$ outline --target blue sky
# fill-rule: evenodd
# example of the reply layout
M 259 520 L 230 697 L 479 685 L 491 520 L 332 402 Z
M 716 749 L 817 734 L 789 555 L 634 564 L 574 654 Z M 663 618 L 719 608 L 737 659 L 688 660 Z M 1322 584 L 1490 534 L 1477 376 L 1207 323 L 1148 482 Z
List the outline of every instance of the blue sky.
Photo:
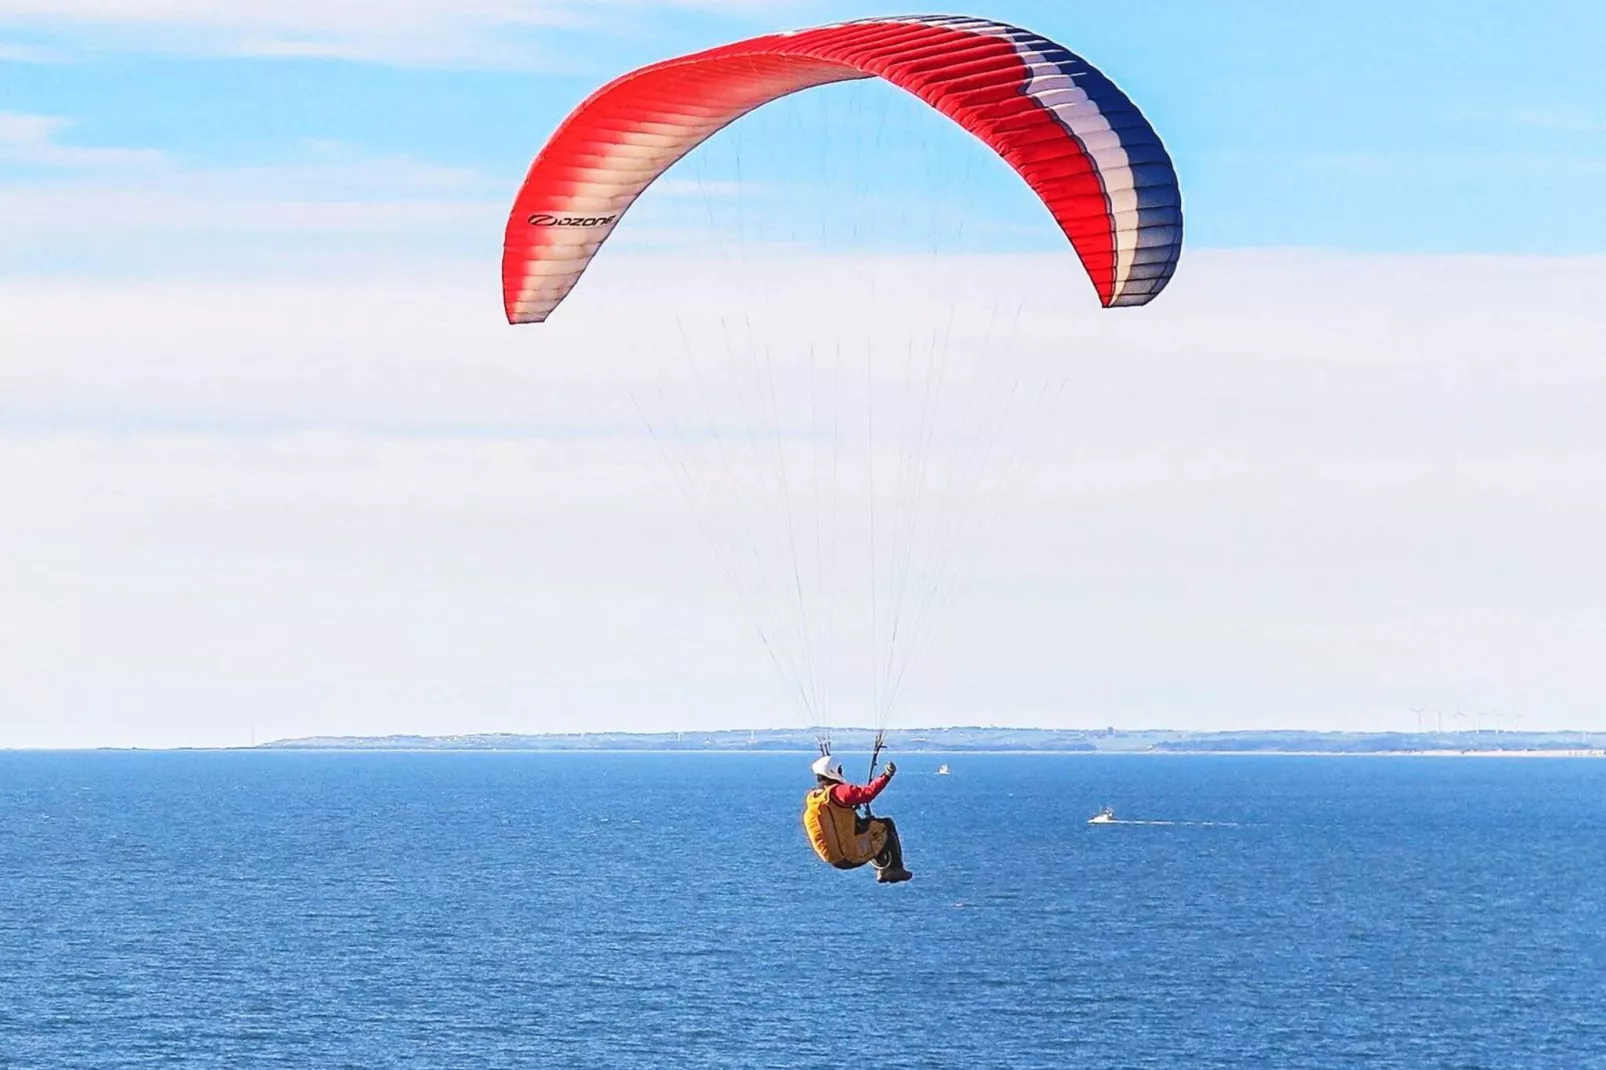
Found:
M 471 256 L 496 239 L 496 214 L 546 133 L 592 86 L 633 65 L 752 33 L 866 14 L 879 4 L 702 2 L 462 4 L 416 0 L 401 4 L 121 3 L 114 19 L 98 3 L 10 0 L 0 5 L 0 107 L 14 119 L 0 134 L 0 197 L 41 186 L 99 189 L 110 183 L 270 195 L 325 204 L 420 204 L 412 221 L 400 206 L 383 240 Z M 1188 199 L 1190 238 L 1195 247 L 1314 246 L 1379 252 L 1584 253 L 1606 250 L 1606 213 L 1588 209 L 1606 176 L 1606 73 L 1594 49 L 1606 35 L 1606 10 L 1594 3 L 1380 2 L 1293 5 L 1267 2 L 1040 3 L 996 2 L 985 13 L 1059 38 L 1109 71 L 1145 108 L 1178 159 Z M 0 256 L 5 271 L 137 269 L 138 255 L 63 239 L 37 226 Z M 249 202 L 232 219 L 208 217 L 198 230 L 233 243 L 236 259 L 341 235 L 347 227 L 298 222 L 290 235 L 250 223 Z M 830 150 L 794 124 L 783 144 L 753 120 L 743 158 L 751 177 Z M 904 108 L 908 139 L 934 139 L 957 161 L 981 150 L 945 133 L 938 119 Z M 1009 175 L 996 174 L 987 190 L 1018 214 L 1027 209 Z M 227 263 L 197 236 L 191 266 Z M 16 116 L 56 122 L 45 135 L 20 130 Z
M 1145 109 L 1175 156 L 1187 199 L 1188 244 L 1174 285 L 1148 308 L 1104 314 L 1019 180 L 945 121 L 882 86 L 835 86 L 764 109 L 689 159 L 643 200 L 554 322 L 530 331 L 504 325 L 498 271 L 502 223 L 519 179 L 547 133 L 593 86 L 634 65 L 747 35 L 898 9 L 791 0 L 0 0 L 0 632 L 0 746 L 229 744 L 303 734 L 719 727 L 795 723 L 634 408 L 628 391 L 665 379 L 672 323 L 707 353 L 730 344 L 729 309 L 742 303 L 795 377 L 842 339 L 953 322 L 969 358 L 995 343 L 985 301 L 1022 302 L 1007 347 L 1034 376 L 1079 377 L 1045 446 L 998 508 L 999 543 L 976 553 L 975 580 L 907 694 L 908 717 L 923 722 L 1155 727 L 1414 728 L 1413 707 L 1522 712 L 1528 726 L 1606 727 L 1606 633 L 1605 391 L 1606 184 L 1606 8 L 1594 3 L 1009 2 L 975 10 L 1058 38 L 1108 72 Z M 752 265 L 718 255 L 733 226 L 783 255 Z M 877 379 L 865 385 L 896 412 L 907 386 Z M 925 240 L 939 255 L 889 259 Z

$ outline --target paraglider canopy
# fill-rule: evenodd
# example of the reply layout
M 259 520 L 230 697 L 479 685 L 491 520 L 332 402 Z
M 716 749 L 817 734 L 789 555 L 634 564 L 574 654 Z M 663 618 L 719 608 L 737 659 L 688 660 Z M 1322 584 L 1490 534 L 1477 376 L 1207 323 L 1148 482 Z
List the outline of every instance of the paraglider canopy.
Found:
M 542 322 L 564 300 L 634 201 L 666 170 L 717 131 L 763 104 L 802 90 L 835 82 L 878 77 L 915 95 L 968 130 L 1006 161 L 1030 186 L 1071 241 L 1104 307 L 1144 305 L 1162 290 L 1173 273 L 1183 240 L 1180 194 L 1171 161 L 1153 128 L 1121 90 L 1089 63 L 1050 39 L 1005 24 L 957 16 L 921 16 L 867 20 L 754 38 L 640 68 L 602 87 L 570 115 L 536 158 L 517 197 L 506 228 L 503 261 L 504 305 L 510 323 Z

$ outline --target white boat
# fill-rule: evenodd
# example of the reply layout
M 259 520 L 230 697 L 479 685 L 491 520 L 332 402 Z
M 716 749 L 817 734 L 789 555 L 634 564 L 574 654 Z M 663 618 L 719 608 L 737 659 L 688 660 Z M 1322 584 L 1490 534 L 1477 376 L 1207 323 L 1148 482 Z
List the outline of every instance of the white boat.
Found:
M 937 770 L 935 775 L 951 775 L 950 767 L 946 764 L 941 764 Z
M 1103 808 L 1088 821 L 1089 824 L 1101 824 L 1116 823 L 1117 820 L 1114 814 L 1112 807 L 1107 806 Z

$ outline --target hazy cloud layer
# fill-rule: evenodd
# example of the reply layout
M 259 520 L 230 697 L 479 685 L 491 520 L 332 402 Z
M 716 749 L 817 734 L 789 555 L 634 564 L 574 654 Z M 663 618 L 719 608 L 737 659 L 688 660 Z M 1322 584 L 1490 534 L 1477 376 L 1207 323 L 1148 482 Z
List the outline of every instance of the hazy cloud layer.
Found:
M 835 304 L 868 262 L 811 260 L 741 265 L 611 257 L 545 329 L 505 328 L 495 277 L 239 283 L 14 283 L 0 312 L 0 474 L 11 518 L 0 532 L 0 744 L 209 743 L 297 733 L 736 725 L 797 722 L 625 391 L 653 381 L 686 387 L 678 330 L 701 353 L 731 337 L 710 297 L 764 285 L 756 328 L 782 354 L 938 319 L 964 284 L 955 345 L 974 353 L 990 306 L 1024 294 L 1026 311 L 1009 336 L 1028 379 L 1071 379 L 1055 424 L 999 502 L 993 535 L 904 697 L 902 722 L 1410 727 L 1414 705 L 1521 710 L 1532 724 L 1600 725 L 1606 686 L 1593 667 L 1605 636 L 1606 432 L 1598 418 L 1606 324 L 1594 298 L 1606 278 L 1604 262 L 1196 252 L 1165 299 L 1140 312 L 1099 313 L 1063 257 L 879 264 L 875 323 Z M 838 717 L 851 722 L 866 688 L 845 668 Z M 901 372 L 887 371 L 878 408 L 895 412 Z

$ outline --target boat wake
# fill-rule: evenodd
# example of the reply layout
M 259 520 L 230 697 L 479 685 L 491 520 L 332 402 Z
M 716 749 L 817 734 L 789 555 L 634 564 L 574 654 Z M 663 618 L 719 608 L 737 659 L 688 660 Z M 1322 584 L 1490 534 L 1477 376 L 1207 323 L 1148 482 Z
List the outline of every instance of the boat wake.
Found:
M 1111 807 L 1105 807 L 1087 822 L 1091 825 L 1122 825 L 1145 826 L 1194 827 L 1214 827 L 1231 828 L 1240 827 L 1237 822 L 1181 821 L 1133 819 L 1122 819 L 1116 817 Z
M 1232 828 L 1242 827 L 1240 823 L 1234 822 L 1153 820 L 1128 819 L 1111 818 L 1096 824 L 1110 824 L 1136 826 L 1202 827 L 1209 827 Z

